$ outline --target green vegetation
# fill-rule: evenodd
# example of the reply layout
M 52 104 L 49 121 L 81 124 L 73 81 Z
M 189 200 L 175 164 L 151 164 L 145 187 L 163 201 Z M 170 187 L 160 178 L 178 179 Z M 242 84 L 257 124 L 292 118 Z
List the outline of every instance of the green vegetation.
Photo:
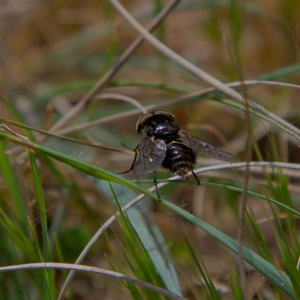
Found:
M 1 115 L 0 148 L 0 299 L 193 299 L 296 299 L 300 292 L 299 267 L 299 224 L 300 208 L 298 180 L 300 172 L 299 142 L 300 138 L 299 105 L 297 100 L 299 85 L 299 48 L 297 24 L 300 6 L 297 1 L 266 3 L 231 1 L 185 1 L 174 7 L 179 1 L 126 1 L 124 5 L 131 15 L 127 16 L 116 0 L 95 2 L 91 1 L 69 3 L 56 1 L 38 4 L 29 3 L 26 10 L 13 10 L 14 14 L 4 13 L 2 44 L 0 48 Z M 214 145 L 224 148 L 237 157 L 237 163 L 231 164 L 206 159 L 200 156 L 196 171 L 201 182 L 199 187 L 191 175 L 189 182 L 158 169 L 157 176 L 162 200 L 158 200 L 151 176 L 145 180 L 137 180 L 130 174 L 117 174 L 130 168 L 133 158 L 133 150 L 140 141 L 135 129 L 136 122 L 144 110 L 172 110 L 182 128 Z M 153 32 L 149 35 L 135 23 L 134 19 Z M 147 40 L 142 43 L 137 37 L 138 32 Z M 168 15 L 161 13 L 169 6 Z

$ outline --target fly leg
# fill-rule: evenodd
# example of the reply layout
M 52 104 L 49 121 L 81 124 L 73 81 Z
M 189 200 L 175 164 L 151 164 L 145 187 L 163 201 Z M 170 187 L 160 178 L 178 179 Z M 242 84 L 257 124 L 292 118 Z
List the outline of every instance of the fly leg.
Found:
M 137 152 L 135 152 L 135 154 L 134 159 L 130 168 L 130 169 L 123 172 L 116 172 L 116 174 L 125 174 L 131 172 L 133 170 L 136 160 L 137 156 Z
M 157 184 L 156 176 L 156 172 L 154 170 L 153 175 L 153 179 L 156 190 L 157 196 L 159 201 L 161 201 L 161 199 L 159 191 Z
M 195 179 L 197 180 L 199 186 L 200 185 L 201 185 L 200 181 L 196 174 L 195 174 L 193 170 L 192 169 L 192 173 Z
M 199 186 L 200 185 L 201 185 L 200 181 L 197 176 L 194 172 L 193 170 L 191 171 Z M 187 181 L 189 181 L 189 177 L 186 177 Z

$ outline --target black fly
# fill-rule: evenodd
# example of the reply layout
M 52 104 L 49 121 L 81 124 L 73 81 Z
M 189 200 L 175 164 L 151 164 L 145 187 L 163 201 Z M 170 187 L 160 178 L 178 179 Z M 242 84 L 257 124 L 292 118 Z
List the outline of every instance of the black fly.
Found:
M 142 116 L 138 121 L 136 127 L 137 132 L 141 135 L 142 140 L 135 150 L 135 156 L 132 164 L 129 170 L 122 173 L 126 173 L 132 171 L 137 178 L 145 178 L 149 173 L 153 173 L 157 194 L 160 200 L 160 196 L 157 187 L 156 174 L 156 170 L 161 166 L 169 170 L 174 174 L 185 177 L 190 171 L 200 185 L 199 179 L 193 171 L 198 153 L 211 158 L 232 162 L 236 160 L 231 154 L 219 148 L 215 147 L 200 139 L 191 135 L 180 129 L 175 119 L 175 116 L 169 112 L 161 111 L 156 111 Z

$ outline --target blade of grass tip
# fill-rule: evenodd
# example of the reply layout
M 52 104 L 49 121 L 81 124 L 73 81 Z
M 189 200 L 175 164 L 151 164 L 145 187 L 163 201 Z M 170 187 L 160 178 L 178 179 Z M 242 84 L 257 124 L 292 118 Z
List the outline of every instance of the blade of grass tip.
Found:
M 128 289 L 133 298 L 133 299 L 138 300 L 143 300 L 143 298 L 140 291 L 136 286 L 136 285 L 130 282 L 124 281 L 126 280 L 121 280 L 122 283 L 126 289 Z M 116 267 L 115 264 L 107 254 L 105 254 L 105 257 L 109 264 L 113 270 L 113 271 L 118 272 L 116 271 L 122 269 L 120 266 Z M 124 273 L 123 270 L 120 271 L 123 273 Z
M 290 297 L 296 300 L 295 296 L 290 278 L 254 252 L 247 248 L 248 247 L 243 246 L 242 252 L 245 260 L 247 262 L 262 274 L 265 276 L 276 286 Z M 218 240 L 238 255 L 238 250 L 239 246 L 237 242 L 233 239 L 209 224 L 185 211 L 180 208 L 172 203 L 169 202 L 162 199 L 161 203 L 187 220 L 193 224 L 197 226 Z
M 155 268 L 168 290 L 176 294 L 181 295 L 181 292 L 179 288 L 179 283 L 175 269 L 171 261 L 166 262 L 161 252 L 161 248 L 168 249 L 159 228 L 155 225 L 148 212 L 141 206 L 136 205 L 126 212 L 126 214 L 130 223 L 146 252 L 149 256 Z M 121 204 L 124 205 L 130 201 L 133 197 L 133 193 L 127 192 L 122 185 L 116 185 L 109 184 L 112 193 L 107 193 L 107 195 L 111 200 L 115 198 L 115 202 L 121 201 Z M 118 210 L 121 215 L 123 215 L 122 208 L 118 205 Z M 149 224 L 146 223 L 143 215 L 147 215 Z M 159 242 L 155 237 L 154 232 L 160 237 Z M 108 182 L 102 182 L 101 185 L 108 185 Z M 169 252 L 164 254 L 170 257 L 171 255 Z M 104 188 L 105 191 L 109 192 L 109 188 Z
M 21 191 L 20 191 L 18 183 L 12 166 L 10 162 L 7 154 L 5 154 L 5 144 L 3 140 L 0 140 L 0 169 L 3 176 L 15 211 L 14 210 L 13 214 L 20 223 L 24 233 L 28 233 L 28 228 L 26 208 Z
M 197 251 L 189 238 L 185 238 L 185 241 L 192 259 L 193 260 L 195 265 L 199 271 L 205 284 L 204 289 L 205 287 L 205 292 L 207 297 L 210 297 L 207 299 L 221 300 L 220 296 L 207 269 L 204 261 L 202 257 L 197 257 Z
M 213 86 L 217 89 L 221 91 L 226 95 L 240 103 L 244 103 L 244 97 L 240 94 L 231 88 L 214 77 L 210 75 L 186 60 L 163 44 L 137 22 L 128 12 L 121 4 L 118 0 L 109 0 L 114 7 L 127 22 L 138 32 L 142 35 L 145 40 L 151 44 L 154 48 L 168 57 L 174 61 L 195 76 Z M 267 110 L 253 101 L 249 99 L 248 100 L 249 105 L 254 109 L 270 117 L 275 121 L 291 130 L 293 132 L 293 136 L 300 141 L 300 129 L 299 129 L 286 121 L 278 117 Z
M 136 206 L 131 209 L 126 213 L 127 219 L 120 205 L 119 200 L 124 198 L 124 193 L 121 193 L 118 188 L 118 196 L 116 193 L 111 183 L 110 186 L 110 191 L 107 189 L 105 189 L 109 191 L 109 198 L 112 198 L 114 202 L 118 209 L 119 214 L 121 217 L 118 221 L 120 227 L 123 235 L 126 246 L 124 248 L 122 245 L 122 251 L 125 258 L 128 264 L 135 275 L 148 282 L 156 283 L 161 282 L 155 269 L 154 264 L 149 258 L 149 254 L 143 247 L 143 242 L 145 242 L 140 234 L 141 230 L 138 229 L 141 227 L 145 228 L 144 220 L 141 218 L 137 220 L 140 215 L 140 211 L 136 210 Z M 158 297 L 149 291 L 143 290 L 145 299 L 152 299 Z M 141 223 L 135 223 L 131 221 L 141 221 Z M 129 214 L 133 211 L 138 213 L 136 214 Z M 126 196 L 126 190 L 125 192 L 125 198 Z M 122 196 L 119 198 L 120 194 Z M 132 294 L 133 298 L 135 296 Z M 133 227 L 136 226 L 137 228 Z
M 103 88 L 103 87 L 107 85 L 109 81 L 117 72 L 124 64 L 132 54 L 138 47 L 143 41 L 143 37 L 139 35 L 125 51 L 117 61 L 114 66 L 114 67 L 109 69 L 109 70 L 99 81 L 82 99 L 74 108 L 51 128 L 50 127 L 50 131 L 55 131 L 63 127 L 79 114 L 82 109 L 83 109 L 93 96 L 100 92 Z M 149 26 L 148 30 L 153 31 L 157 26 L 172 10 L 181 0 L 172 0 L 167 4 L 157 17 L 156 16 Z

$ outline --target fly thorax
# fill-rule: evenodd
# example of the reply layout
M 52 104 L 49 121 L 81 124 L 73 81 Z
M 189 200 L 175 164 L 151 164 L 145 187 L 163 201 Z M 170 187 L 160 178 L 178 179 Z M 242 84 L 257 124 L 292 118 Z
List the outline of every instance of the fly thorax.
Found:
M 169 140 L 175 139 L 177 136 L 179 128 L 174 124 L 170 123 L 166 121 L 161 121 L 159 122 L 153 122 L 149 128 L 148 134 L 149 133 L 152 137 L 153 135 L 156 139 Z

